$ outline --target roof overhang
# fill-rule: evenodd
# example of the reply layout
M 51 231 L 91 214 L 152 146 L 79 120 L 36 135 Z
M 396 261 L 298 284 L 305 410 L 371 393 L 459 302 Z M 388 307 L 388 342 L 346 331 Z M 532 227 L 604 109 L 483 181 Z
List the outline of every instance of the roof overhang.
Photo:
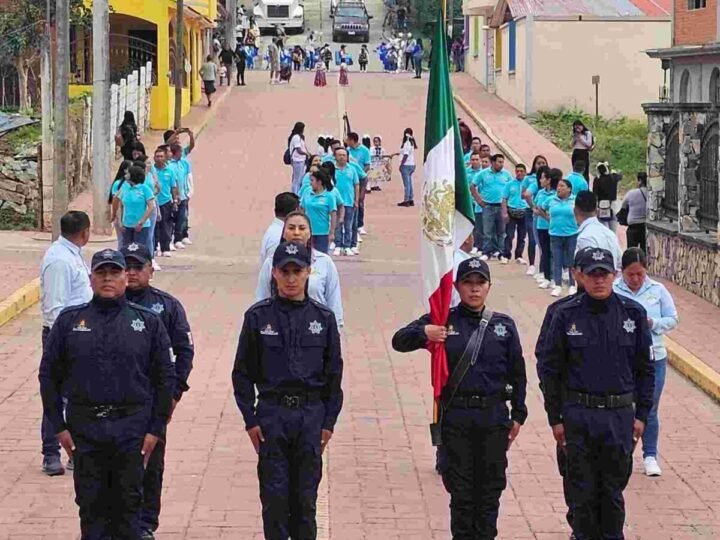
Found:
M 650 58 L 661 59 L 668 59 L 699 56 L 716 55 L 720 54 L 720 43 L 716 42 L 703 45 L 681 46 L 659 49 L 653 49 L 645 51 Z
M 216 23 L 195 9 L 189 6 L 185 5 L 184 8 L 184 15 L 188 20 L 197 21 L 199 22 L 201 27 L 206 28 L 214 28 L 216 25 Z M 174 8 L 170 8 L 170 11 L 174 12 L 178 11 Z
M 470 16 L 482 16 L 489 20 L 493 13 L 493 6 L 483 6 L 481 7 L 464 7 L 463 11 L 463 15 Z

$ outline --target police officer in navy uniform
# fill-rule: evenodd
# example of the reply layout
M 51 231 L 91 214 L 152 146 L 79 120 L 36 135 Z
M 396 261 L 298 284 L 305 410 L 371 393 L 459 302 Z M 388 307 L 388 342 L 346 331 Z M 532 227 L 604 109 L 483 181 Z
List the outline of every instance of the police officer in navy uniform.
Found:
M 184 392 L 189 389 L 187 381 L 192 368 L 194 353 L 194 346 L 190 327 L 182 304 L 174 296 L 149 285 L 154 273 L 152 265 L 152 258 L 148 248 L 145 244 L 132 243 L 122 250 L 127 268 L 128 283 L 126 294 L 128 300 L 149 309 L 158 315 L 162 321 L 170 338 L 174 358 L 175 376 L 175 386 L 170 415 L 171 417 Z M 143 485 L 143 505 L 141 517 L 142 540 L 152 539 L 159 525 L 166 439 L 164 436 L 158 443 L 146 467 Z
M 595 248 L 583 251 L 580 262 L 585 292 L 557 307 L 548 330 L 539 368 L 547 415 L 557 444 L 565 450 L 567 462 L 566 472 L 572 516 L 572 529 L 577 540 L 622 539 L 625 514 L 623 491 L 627 485 L 632 469 L 632 453 L 637 442 L 642 435 L 647 417 L 653 403 L 654 371 L 651 355 L 651 340 L 645 311 L 638 303 L 615 294 L 612 288 L 615 275 L 613 255 L 607 250 Z
M 163 436 L 170 411 L 174 381 L 174 373 L 170 352 L 170 339 L 160 319 L 151 311 L 127 301 L 125 293 L 127 275 L 125 259 L 118 251 L 107 249 L 94 254 L 91 264 L 91 285 L 94 296 L 89 303 L 65 309 L 59 316 L 48 337 L 39 372 L 40 386 L 44 410 L 66 452 L 74 459 L 74 483 L 81 524 L 82 540 L 136 540 L 141 536 L 140 517 L 142 494 L 143 469 L 159 439 Z M 61 395 L 69 400 L 64 419 Z
M 474 364 L 470 365 L 454 396 L 448 395 L 448 384 L 443 390 L 441 397 L 445 412 L 441 427 L 443 454 L 441 465 L 443 482 L 450 495 L 451 531 L 454 540 L 492 539 L 496 537 L 500 495 L 506 486 L 507 452 L 527 417 L 525 364 L 517 328 L 512 318 L 500 313 L 493 313 L 489 319 L 482 344 Z M 425 315 L 397 332 L 392 339 L 393 348 L 401 353 L 426 348 L 429 342 L 444 343 L 451 379 L 487 308 L 485 302 L 491 286 L 490 272 L 487 263 L 477 258 L 462 261 L 458 268 L 455 286 L 460 296 L 460 306 L 450 309 L 447 327 L 430 324 L 430 315 Z M 507 406 L 506 385 L 513 387 L 510 396 L 511 410 Z
M 552 303 L 547 309 L 541 326 L 535 350 L 535 355 L 537 362 L 537 372 L 540 381 L 541 379 L 541 366 L 543 361 L 545 348 L 547 345 L 547 339 L 548 333 L 553 316 L 559 307 L 574 300 L 580 294 L 584 293 L 584 275 L 580 266 L 584 252 L 596 248 L 588 247 L 577 252 L 574 257 L 573 266 L 570 270 L 577 285 L 578 293 L 561 298 Z M 565 448 L 558 445 L 556 447 L 556 455 L 559 472 L 563 480 L 563 493 L 567 507 L 566 518 L 569 524 L 572 528 L 572 513 L 569 490 L 566 471 L 567 467 L 567 462 Z M 540 386 L 542 392 L 544 388 L 541 381 Z M 574 540 L 574 535 L 571 535 L 571 540 Z
M 283 242 L 274 251 L 272 276 L 277 286 L 277 295 L 257 303 L 246 312 L 232 374 L 235 398 L 254 448 L 259 455 L 258 471 L 265 538 L 269 540 L 311 540 L 316 538 L 316 497 L 322 471 L 321 456 L 332 435 L 343 401 L 341 386 L 343 363 L 337 323 L 332 310 L 307 297 L 307 284 L 310 274 L 311 255 L 306 246 L 297 242 Z

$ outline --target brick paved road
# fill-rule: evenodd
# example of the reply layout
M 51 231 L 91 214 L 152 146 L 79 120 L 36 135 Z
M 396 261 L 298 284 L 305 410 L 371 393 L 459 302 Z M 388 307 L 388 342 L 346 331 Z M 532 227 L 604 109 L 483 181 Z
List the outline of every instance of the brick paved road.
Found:
M 183 400 L 170 427 L 166 487 L 159 539 L 262 539 L 254 457 L 232 398 L 229 375 L 243 310 L 252 302 L 260 236 L 271 217 L 273 194 L 289 185 L 289 170 L 280 163 L 283 146 L 292 122 L 301 119 L 309 125 L 309 141 L 318 133 L 338 132 L 337 92 L 334 86 L 316 92 L 308 77 L 294 77 L 292 87 L 268 86 L 251 74 L 250 88 L 234 90 L 200 140 L 194 156 L 197 195 L 192 204 L 193 247 L 169 261 L 156 282 L 184 300 L 194 329 L 198 354 L 189 392 Z M 418 298 L 418 209 L 396 209 L 402 191 L 397 177 L 385 191 L 368 196 L 368 235 L 360 258 L 339 260 L 345 306 L 346 405 L 327 455 L 328 474 L 321 489 L 329 494 L 329 505 L 320 524 L 333 540 L 376 539 L 448 539 L 447 496 L 433 468 L 433 454 L 426 432 L 431 404 L 427 354 L 399 355 L 388 346 L 395 327 L 422 313 Z M 672 371 L 664 394 L 661 454 L 666 476 L 651 480 L 639 475 L 639 460 L 628 491 L 628 539 L 712 538 L 720 535 L 720 459 L 720 407 Z M 39 321 L 37 308 L 0 330 L 0 464 L 0 538 L 72 538 L 78 527 L 70 477 L 46 478 L 40 472 L 37 368 L 39 353 Z M 544 420 L 532 356 L 528 355 L 530 419 L 510 455 L 510 484 L 503 497 L 500 531 L 503 539 L 566 539 L 560 481 L 554 466 L 552 438 Z M 411 126 L 422 132 L 425 87 L 410 79 L 355 76 L 344 100 L 355 130 L 382 134 L 389 149 L 399 144 L 403 127 Z M 495 266 L 492 308 L 512 314 L 518 322 L 526 351 L 532 348 L 548 297 L 524 277 L 520 268 Z

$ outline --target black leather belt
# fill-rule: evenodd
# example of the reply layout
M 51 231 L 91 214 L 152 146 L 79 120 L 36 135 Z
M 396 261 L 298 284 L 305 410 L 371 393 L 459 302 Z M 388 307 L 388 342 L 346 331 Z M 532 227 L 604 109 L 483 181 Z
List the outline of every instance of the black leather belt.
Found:
M 73 413 L 76 413 L 81 415 L 100 419 L 111 418 L 117 419 L 133 415 L 143 410 L 146 405 L 114 405 L 110 404 L 104 405 L 79 405 L 70 403 L 67 408 Z
M 634 397 L 633 393 L 614 395 L 599 396 L 567 390 L 565 396 L 565 403 L 578 404 L 588 408 L 603 409 L 613 409 L 625 407 L 632 405 L 634 401 Z
M 491 407 L 506 400 L 504 393 L 498 393 L 496 394 L 487 396 L 473 395 L 464 395 L 456 396 L 449 405 L 450 408 L 474 408 L 483 409 Z
M 495 207 L 500 207 L 503 205 L 500 203 L 486 203 L 485 202 L 486 206 Z
M 268 401 L 287 408 L 296 409 L 310 403 L 317 403 L 321 401 L 321 395 L 318 393 L 295 393 L 291 394 L 275 393 L 270 394 L 263 394 L 259 396 L 259 399 L 263 401 Z

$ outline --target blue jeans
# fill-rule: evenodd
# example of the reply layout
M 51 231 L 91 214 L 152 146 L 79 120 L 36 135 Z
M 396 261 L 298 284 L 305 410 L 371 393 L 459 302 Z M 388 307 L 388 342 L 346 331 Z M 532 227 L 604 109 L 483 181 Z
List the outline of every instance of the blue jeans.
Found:
M 562 285 L 562 272 L 564 268 L 568 269 L 572 267 L 577 240 L 577 234 L 570 236 L 550 236 L 551 251 L 552 255 L 553 279 L 557 287 Z M 571 273 L 570 272 L 569 281 L 569 285 L 574 287 L 575 283 Z
M 174 242 L 178 242 L 187 237 L 186 232 L 188 205 L 188 200 L 181 200 L 175 213 L 174 234 Z
M 415 165 L 401 165 L 400 170 L 404 188 L 404 202 L 413 200 L 413 193 L 412 176 L 415 171 Z
M 313 249 L 314 249 L 323 253 L 327 253 L 329 246 L 329 235 L 313 235 L 312 238 L 313 245 Z
M 352 243 L 352 238 L 353 226 L 355 215 L 355 208 L 352 206 L 344 206 L 344 216 L 342 220 L 338 220 L 336 227 L 335 238 L 335 243 L 337 248 L 350 248 Z
M 473 247 L 481 251 L 483 247 L 483 212 L 475 212 L 475 223 L 473 231 Z
M 133 243 L 149 245 L 150 239 L 150 233 L 151 227 L 150 226 L 146 227 L 143 227 L 139 233 L 134 228 L 126 227 L 123 231 L 123 240 L 125 247 Z
M 667 365 L 667 358 L 654 361 L 655 373 L 655 386 L 653 404 L 652 408 L 649 414 L 645 430 L 642 438 L 643 444 L 643 457 L 657 457 L 658 449 L 658 440 L 660 424 L 658 416 L 658 411 L 660 399 L 665 384 Z
M 528 261 L 529 265 L 535 265 L 536 255 L 536 233 L 534 225 L 534 215 L 532 209 L 527 209 L 525 215 L 525 224 L 528 241 Z
M 500 204 L 495 205 L 487 204 L 483 209 L 483 226 L 484 240 L 483 253 L 489 257 L 494 254 L 503 252 L 504 248 L 505 232 L 505 225 L 502 214 L 502 209 Z
M 294 194 L 299 194 L 302 183 L 303 178 L 306 172 L 306 165 L 305 161 L 292 161 L 292 182 L 291 189 Z
M 155 231 L 159 212 L 157 205 L 155 205 L 153 212 L 150 217 L 150 228 L 148 242 L 148 247 L 152 257 L 154 258 L 155 254 L 155 250 L 157 243 L 155 235 Z

